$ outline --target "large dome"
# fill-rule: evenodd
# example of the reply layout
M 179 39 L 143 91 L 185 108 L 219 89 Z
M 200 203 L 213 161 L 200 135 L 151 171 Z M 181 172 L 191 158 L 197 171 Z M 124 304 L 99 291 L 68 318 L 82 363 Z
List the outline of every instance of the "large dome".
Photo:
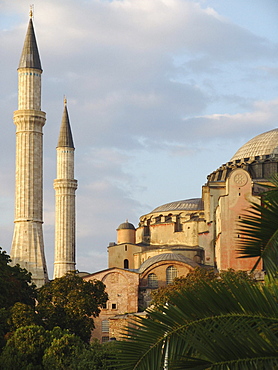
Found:
M 270 131 L 260 134 L 256 136 L 250 140 L 240 148 L 238 150 L 235 154 L 230 160 L 233 161 L 257 156 L 270 155 L 278 154 L 278 130 L 277 128 Z

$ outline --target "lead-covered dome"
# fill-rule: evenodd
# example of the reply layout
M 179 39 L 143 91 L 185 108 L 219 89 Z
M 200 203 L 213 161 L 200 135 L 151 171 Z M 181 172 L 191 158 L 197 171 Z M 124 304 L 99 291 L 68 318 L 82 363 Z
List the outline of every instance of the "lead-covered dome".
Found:
M 135 230 L 135 229 L 134 225 L 130 223 L 127 221 L 123 223 L 118 226 L 117 230 Z
M 258 135 L 253 138 L 246 143 L 240 148 L 238 150 L 235 154 L 231 159 L 231 161 L 239 160 L 252 157 L 267 155 L 273 155 L 278 154 L 278 130 L 277 128 Z
M 178 211 L 192 211 L 203 210 L 203 202 L 201 198 L 194 198 L 192 199 L 182 200 L 169 203 L 160 206 L 154 209 L 151 213 L 163 212 Z

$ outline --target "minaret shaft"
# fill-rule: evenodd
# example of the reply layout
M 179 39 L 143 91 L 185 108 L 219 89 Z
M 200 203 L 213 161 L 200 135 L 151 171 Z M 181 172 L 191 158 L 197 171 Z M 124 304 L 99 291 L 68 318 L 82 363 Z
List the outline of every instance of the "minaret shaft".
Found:
M 43 222 L 42 210 L 43 194 L 43 160 L 42 156 L 43 144 L 42 140 L 43 136 L 42 129 L 45 122 L 45 113 L 40 111 L 34 111 L 22 110 L 14 112 L 14 122 L 16 126 L 16 186 L 15 209 L 15 221 L 37 221 L 41 223 Z
M 41 75 L 42 71 L 32 68 L 18 68 L 18 110 L 36 110 L 41 111 Z
M 29 25 L 24 45 L 18 70 L 18 110 L 14 112 L 14 123 L 16 126 L 16 173 L 15 196 L 15 224 L 11 252 L 12 264 L 18 264 L 32 273 L 32 279 L 37 287 L 41 287 L 48 279 L 45 259 L 42 226 L 43 220 L 43 127 L 45 123 L 45 113 L 41 111 L 41 77 L 42 71 L 40 63 L 32 21 L 30 18 Z
M 58 147 L 57 150 L 57 179 L 63 179 L 70 180 L 74 179 L 74 149 L 72 148 L 62 147 Z
M 75 271 L 75 241 L 76 237 L 75 232 L 75 192 L 77 188 L 77 180 L 74 179 L 74 149 L 67 109 L 65 105 L 57 149 L 57 178 L 54 182 L 55 196 L 55 250 L 54 273 L 54 278 L 59 278 L 71 271 Z

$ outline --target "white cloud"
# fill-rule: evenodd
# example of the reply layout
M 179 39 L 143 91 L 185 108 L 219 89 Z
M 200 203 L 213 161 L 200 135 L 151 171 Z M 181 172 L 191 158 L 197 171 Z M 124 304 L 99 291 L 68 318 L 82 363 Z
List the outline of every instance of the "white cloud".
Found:
M 278 107 L 278 98 L 268 101 L 257 101 L 253 103 L 253 109 L 248 112 L 233 114 L 216 114 L 199 116 L 189 119 L 190 123 L 195 125 L 195 130 L 190 132 L 196 134 L 201 131 L 206 133 L 206 138 L 208 141 L 210 137 L 215 140 L 217 138 L 221 139 L 226 137 L 233 138 L 250 135 L 255 135 L 276 127 L 277 123 Z

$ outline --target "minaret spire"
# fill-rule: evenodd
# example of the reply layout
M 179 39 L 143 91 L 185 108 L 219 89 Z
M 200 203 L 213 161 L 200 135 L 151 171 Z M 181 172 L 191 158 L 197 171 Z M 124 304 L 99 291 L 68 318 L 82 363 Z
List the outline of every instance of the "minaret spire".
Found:
M 26 36 L 18 68 L 34 68 L 42 71 L 41 63 L 37 44 L 34 30 L 32 18 L 31 14 L 33 14 L 32 9 L 30 12 L 30 18 Z
M 34 9 L 34 4 L 32 4 L 31 6 L 30 4 L 30 8 L 29 15 L 32 20 L 33 19 Z
M 55 250 L 54 273 L 54 278 L 60 277 L 71 271 L 75 271 L 75 192 L 77 188 L 77 180 L 74 179 L 74 146 L 67 106 L 67 101 L 64 97 L 64 108 L 57 147 L 57 179 L 54 180 L 55 198 Z
M 61 124 L 59 137 L 57 147 L 68 147 L 74 149 L 74 146 L 72 134 L 70 125 L 68 112 L 67 107 L 67 100 L 68 99 L 64 98 L 64 109 L 62 118 L 62 122 Z
M 42 212 L 43 206 L 43 148 L 43 128 L 46 118 L 46 114 L 41 111 L 41 78 L 42 70 L 33 24 L 31 16 L 29 23 L 21 56 L 18 69 L 18 110 L 14 112 L 14 122 L 16 126 L 16 178 L 15 201 L 15 222 L 11 253 L 12 264 L 18 264 L 32 273 L 32 279 L 38 288 L 48 280 L 44 250 L 43 234 L 42 230 L 43 218 Z

